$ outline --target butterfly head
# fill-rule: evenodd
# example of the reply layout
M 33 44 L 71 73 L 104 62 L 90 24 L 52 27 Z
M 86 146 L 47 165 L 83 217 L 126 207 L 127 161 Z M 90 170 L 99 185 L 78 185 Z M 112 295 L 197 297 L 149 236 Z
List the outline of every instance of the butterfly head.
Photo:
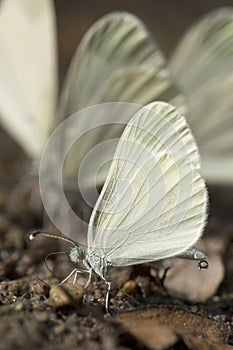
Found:
M 70 259 L 73 263 L 77 263 L 84 260 L 86 255 L 85 248 L 81 245 L 77 245 L 71 249 L 69 255 Z

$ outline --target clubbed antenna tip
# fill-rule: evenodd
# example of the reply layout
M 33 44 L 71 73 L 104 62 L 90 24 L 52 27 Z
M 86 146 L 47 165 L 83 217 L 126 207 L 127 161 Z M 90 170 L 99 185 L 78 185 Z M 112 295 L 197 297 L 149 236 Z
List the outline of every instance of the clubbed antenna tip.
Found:
M 30 241 L 34 239 L 34 238 L 40 234 L 40 231 L 35 231 L 31 233 L 28 238 Z
M 36 237 L 40 236 L 44 236 L 45 237 L 58 239 L 66 242 L 71 244 L 76 247 L 77 247 L 78 243 L 77 243 L 71 239 L 66 237 L 60 236 L 55 234 L 39 231 L 34 231 L 29 235 L 28 239 L 31 241 Z

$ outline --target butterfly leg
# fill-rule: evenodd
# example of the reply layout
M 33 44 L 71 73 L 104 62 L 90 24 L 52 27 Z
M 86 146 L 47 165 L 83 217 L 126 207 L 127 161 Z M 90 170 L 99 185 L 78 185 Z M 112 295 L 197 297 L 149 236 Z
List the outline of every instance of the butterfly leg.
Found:
M 58 284 L 61 285 L 65 283 L 76 271 L 76 267 L 75 269 L 73 269 L 69 275 Z
M 108 288 L 105 301 L 105 309 L 107 314 L 110 314 L 109 309 L 109 299 L 111 286 L 111 282 L 109 280 L 105 279 L 103 279 L 104 281 L 108 286 Z
M 74 268 L 76 269 L 73 269 L 69 275 L 59 283 L 60 285 L 64 284 L 74 273 L 74 277 L 73 284 L 75 284 L 77 279 L 77 274 L 80 273 L 89 273 L 89 271 L 87 270 L 80 269 Z
M 92 268 L 91 267 L 88 271 L 87 269 L 87 272 L 89 275 L 88 279 L 84 287 L 85 288 L 87 288 L 89 285 L 91 281 L 92 272 Z
M 89 271 L 88 270 L 78 269 L 76 267 L 74 275 L 73 284 L 75 284 L 77 280 L 77 277 L 78 273 L 89 274 Z

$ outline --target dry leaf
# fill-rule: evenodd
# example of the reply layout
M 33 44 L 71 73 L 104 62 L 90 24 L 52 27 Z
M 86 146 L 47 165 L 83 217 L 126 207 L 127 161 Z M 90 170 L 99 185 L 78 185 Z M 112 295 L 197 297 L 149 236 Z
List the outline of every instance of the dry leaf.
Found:
M 211 318 L 172 306 L 165 306 L 161 305 L 141 310 L 136 310 L 122 313 L 114 316 L 114 319 L 126 328 L 128 332 L 152 350 L 164 349 L 175 344 L 179 336 L 189 348 L 194 350 L 198 349 L 199 350 L 213 349 L 217 350 L 228 349 L 233 349 L 233 347 L 225 344 L 230 333 L 230 329 L 229 325 L 221 321 L 218 321 Z

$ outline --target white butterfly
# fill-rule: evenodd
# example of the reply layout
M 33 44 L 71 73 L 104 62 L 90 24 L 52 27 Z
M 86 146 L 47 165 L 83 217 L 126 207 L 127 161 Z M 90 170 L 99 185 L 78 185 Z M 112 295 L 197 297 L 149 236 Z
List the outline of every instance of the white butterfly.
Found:
M 0 60 L 0 119 L 3 126 L 18 143 L 32 160 L 39 161 L 42 150 L 55 124 L 55 117 L 57 93 L 57 62 L 55 22 L 53 6 L 51 0 L 3 0 L 0 4 L 0 47 L 1 51 Z
M 184 35 L 179 44 L 170 62 L 169 66 L 174 78 L 180 89 L 185 94 L 188 110 L 187 117 L 200 149 L 202 164 L 202 174 L 208 182 L 218 183 L 222 184 L 227 183 L 232 183 L 233 179 L 233 78 L 233 8 L 220 8 L 209 13 L 196 22 Z
M 42 232 L 37 232 L 30 235 L 31 240 L 40 235 L 63 239 L 73 245 L 70 254 L 71 261 L 75 263 L 82 262 L 87 270 L 75 268 L 67 278 L 75 274 L 74 283 L 79 272 L 89 273 L 88 285 L 91 279 L 92 270 L 108 284 L 108 293 L 106 299 L 106 309 L 108 309 L 108 302 L 110 287 L 110 282 L 106 276 L 110 268 L 116 266 L 126 266 L 153 261 L 189 252 L 195 256 L 196 250 L 192 248 L 201 235 L 206 221 L 207 199 L 207 193 L 204 181 L 200 175 L 200 162 L 196 143 L 188 127 L 185 119 L 177 109 L 169 104 L 161 102 L 154 102 L 140 109 L 129 122 L 120 138 L 103 188 L 94 208 L 89 222 L 88 233 L 88 243 L 87 248 L 68 238 L 63 238 Z M 203 255 L 199 255 L 198 260 L 202 259 Z

